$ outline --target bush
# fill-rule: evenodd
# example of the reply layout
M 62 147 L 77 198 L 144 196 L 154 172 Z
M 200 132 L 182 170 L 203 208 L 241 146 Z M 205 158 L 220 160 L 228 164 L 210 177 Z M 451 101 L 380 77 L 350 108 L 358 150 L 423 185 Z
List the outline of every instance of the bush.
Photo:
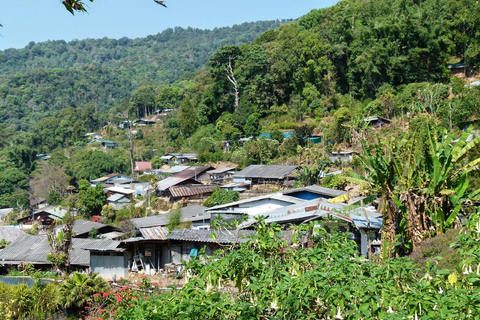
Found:
M 59 286 L 53 283 L 46 285 L 41 284 L 37 282 L 30 288 L 26 285 L 10 285 L 0 282 L 0 317 L 2 320 L 17 319 L 46 319 L 58 311 L 60 307 L 60 293 Z
M 441 234 L 440 234 L 432 238 L 427 239 L 421 242 L 418 248 L 408 256 L 413 259 L 415 265 L 416 265 L 424 272 L 428 271 L 432 266 L 439 270 L 446 269 L 452 271 L 461 271 L 459 264 L 462 259 L 461 255 L 456 248 L 451 248 L 450 244 L 456 242 L 456 237 L 460 234 L 460 229 L 450 229 Z

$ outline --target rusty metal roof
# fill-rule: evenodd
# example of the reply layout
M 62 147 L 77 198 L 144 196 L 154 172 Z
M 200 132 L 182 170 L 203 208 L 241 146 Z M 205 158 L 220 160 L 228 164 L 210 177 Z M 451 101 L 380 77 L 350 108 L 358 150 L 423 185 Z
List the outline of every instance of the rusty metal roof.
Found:
M 168 232 L 167 228 L 161 227 L 152 227 L 150 228 L 141 228 L 139 229 L 144 238 L 150 240 L 163 240 L 167 239 L 168 233 Z
M 210 193 L 211 193 L 216 186 L 217 185 L 186 185 L 184 186 L 176 186 L 169 188 L 169 190 L 173 197 L 177 198 L 178 197 L 185 197 L 203 194 Z

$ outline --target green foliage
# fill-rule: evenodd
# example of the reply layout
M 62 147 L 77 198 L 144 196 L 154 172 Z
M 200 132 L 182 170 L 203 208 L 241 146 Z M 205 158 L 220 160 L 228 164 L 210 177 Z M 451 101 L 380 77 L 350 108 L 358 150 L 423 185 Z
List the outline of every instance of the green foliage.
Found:
M 78 204 L 80 211 L 84 216 L 89 217 L 98 214 L 102 211 L 102 207 L 105 201 L 106 197 L 103 192 L 103 185 L 96 185 L 95 187 L 91 187 L 89 182 L 86 180 L 79 180 L 79 199 Z
M 182 214 L 181 209 L 175 209 L 168 213 L 168 221 L 167 228 L 169 233 L 176 229 L 180 226 L 182 218 Z
M 217 206 L 218 205 L 225 204 L 237 201 L 239 200 L 239 193 L 235 191 L 229 191 L 219 188 L 215 188 L 213 191 L 211 196 L 204 202 L 204 206 L 209 207 Z
M 428 272 L 431 267 L 441 270 L 447 269 L 451 272 L 457 271 L 462 273 L 461 266 L 462 257 L 458 247 L 452 247 L 460 233 L 460 229 L 452 228 L 443 233 L 432 238 L 429 238 L 421 242 L 418 248 L 408 256 L 413 259 L 415 264 L 425 273 Z
M 61 304 L 65 309 L 77 312 L 87 305 L 87 303 L 92 301 L 94 294 L 108 291 L 109 287 L 107 282 L 101 278 L 95 273 L 89 276 L 75 271 L 72 275 L 65 280 L 60 287 L 61 297 Z
M 214 256 L 190 260 L 185 266 L 187 270 L 187 282 L 181 290 L 149 294 L 130 292 L 127 287 L 112 295 L 108 293 L 98 297 L 98 302 L 107 305 L 105 313 L 115 312 L 117 319 L 153 318 L 186 319 L 335 319 L 381 319 L 424 318 L 447 319 L 468 318 L 479 313 L 478 276 L 475 270 L 479 260 L 476 226 L 479 217 L 470 219 L 467 232 L 459 236 L 464 272 L 460 273 L 431 268 L 424 277 L 409 258 L 389 259 L 381 264 L 360 259 L 357 255 L 357 247 L 354 241 L 349 240 L 349 235 L 334 231 L 328 232 L 321 227 L 303 226 L 292 230 L 292 243 L 287 243 L 281 235 L 281 227 L 275 224 L 267 225 L 261 220 L 257 225 L 257 234 L 244 243 L 218 251 Z M 223 288 L 233 285 L 239 292 L 229 293 Z
M 318 161 L 313 165 L 309 168 L 306 166 L 302 168 L 298 172 L 295 177 L 295 187 L 300 187 L 318 184 L 321 180 L 323 185 L 323 180 L 320 175 L 324 172 L 327 167 L 331 165 L 331 161 L 327 158 L 323 159 Z
M 60 287 L 56 284 L 52 283 L 47 285 L 36 283 L 30 288 L 25 285 L 10 285 L 0 282 L 0 290 L 2 293 L 0 296 L 0 312 L 2 319 L 8 320 L 12 319 L 46 319 L 51 317 L 59 310 L 60 304 Z
M 62 199 L 61 195 L 58 192 L 54 190 L 50 192 L 47 199 L 47 202 L 52 205 L 58 205 L 61 203 Z
M 1 249 L 5 248 L 9 243 L 10 245 L 10 241 L 6 241 L 5 239 L 1 239 L 0 242 L 0 249 Z

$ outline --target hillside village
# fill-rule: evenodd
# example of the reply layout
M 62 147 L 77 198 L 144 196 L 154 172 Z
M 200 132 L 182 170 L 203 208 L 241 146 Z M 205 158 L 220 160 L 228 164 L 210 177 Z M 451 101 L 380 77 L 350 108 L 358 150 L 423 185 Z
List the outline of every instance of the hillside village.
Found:
M 8 313 L 7 319 L 41 319 L 69 317 L 96 319 L 474 319 L 480 317 L 480 125 L 480 49 L 480 8 L 475 1 L 427 0 L 342 0 L 330 8 L 315 9 L 294 21 L 263 21 L 210 31 L 177 28 L 144 38 L 50 41 L 0 52 L 0 272 L 0 318 Z M 24 281 L 16 276 L 29 276 L 29 285 L 9 286 L 2 281 Z M 63 3 L 73 11 L 77 1 Z

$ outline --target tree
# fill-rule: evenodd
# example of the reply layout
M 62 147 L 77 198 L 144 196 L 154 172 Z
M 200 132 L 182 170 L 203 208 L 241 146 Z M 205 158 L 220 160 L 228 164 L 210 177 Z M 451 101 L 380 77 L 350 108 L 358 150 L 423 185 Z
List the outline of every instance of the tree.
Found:
M 398 237 L 402 237 L 403 250 L 415 250 L 425 237 L 443 233 L 445 229 L 453 226 L 457 220 L 458 215 L 463 209 L 464 202 L 470 197 L 467 192 L 469 182 L 467 174 L 473 170 L 477 170 L 480 158 L 466 161 L 470 150 L 480 143 L 480 136 L 467 143 L 467 139 L 473 128 L 470 128 L 454 143 L 452 135 L 444 129 L 436 133 L 429 128 L 424 128 L 424 132 L 415 132 L 408 134 L 398 141 L 392 140 L 383 145 L 378 137 L 376 145 L 368 145 L 363 142 L 364 156 L 358 159 L 367 172 L 366 177 L 350 173 L 353 178 L 348 180 L 355 182 L 363 182 L 369 184 L 373 195 L 379 195 L 379 209 L 383 216 L 383 249 L 386 255 L 391 256 L 402 249 L 397 242 Z M 418 146 L 417 140 L 426 140 L 426 146 Z
M 181 102 L 178 114 L 178 119 L 180 122 L 180 129 L 182 134 L 186 137 L 190 137 L 194 133 L 197 128 L 198 124 L 198 120 L 196 115 L 196 111 L 190 99 L 186 98 Z
M 148 84 L 144 84 L 135 90 L 132 94 L 130 101 L 131 104 L 135 110 L 138 117 L 146 117 L 154 111 L 153 109 L 155 106 L 155 90 L 151 84 L 147 83 Z
M 30 183 L 34 193 L 37 197 L 48 198 L 54 192 L 61 197 L 67 190 L 71 177 L 68 176 L 63 168 L 57 165 L 53 165 L 46 163 L 41 166 L 41 171 L 35 175 L 34 179 Z
M 225 46 L 215 53 L 213 57 L 210 60 L 210 64 L 214 69 L 217 76 L 223 75 L 227 78 L 231 85 L 233 89 L 233 94 L 235 98 L 234 110 L 237 110 L 239 106 L 240 96 L 240 92 L 239 85 L 236 78 L 235 71 L 235 64 L 237 60 L 241 55 L 241 51 L 239 47 L 235 45 L 228 45 L 230 46 Z
M 87 12 L 85 1 L 77 0 L 63 0 L 62 3 L 69 12 L 73 15 L 77 12 Z M 154 2 L 166 8 L 165 1 L 155 0 L 154 1 Z M 93 0 L 87 0 L 93 3 L 95 1 Z
M 90 217 L 101 212 L 104 201 L 105 202 L 106 198 L 103 192 L 103 187 L 100 185 L 96 185 L 95 187 L 91 187 L 89 182 L 86 180 L 79 180 L 79 200 L 78 205 L 81 213 L 86 217 Z
M 70 266 L 70 260 L 69 251 L 71 247 L 73 225 L 75 220 L 71 217 L 69 212 L 67 212 L 63 220 L 64 225 L 57 233 L 55 229 L 51 229 L 47 236 L 47 239 L 51 248 L 51 252 L 47 256 L 47 260 L 51 262 L 54 267 L 64 276 L 68 274 Z

